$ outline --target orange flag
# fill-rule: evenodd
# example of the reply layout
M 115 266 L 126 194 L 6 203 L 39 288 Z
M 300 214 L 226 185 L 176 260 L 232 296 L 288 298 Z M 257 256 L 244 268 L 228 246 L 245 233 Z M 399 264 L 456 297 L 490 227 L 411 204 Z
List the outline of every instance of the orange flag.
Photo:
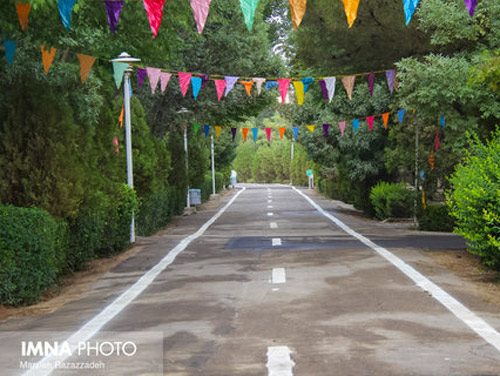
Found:
M 80 64 L 80 75 L 82 83 L 86 81 L 90 73 L 90 71 L 96 59 L 96 58 L 91 56 L 77 53 L 77 56 L 79 60 Z
M 305 14 L 307 5 L 307 0 L 289 0 L 290 10 L 292 22 L 294 30 L 297 30 Z
M 247 138 L 249 130 L 249 128 L 242 128 L 243 142 L 245 142 Z
M 31 9 L 31 4 L 28 2 L 24 3 L 17 3 L 16 6 L 17 13 L 20 25 L 23 32 L 27 31 L 29 14 Z
M 46 74 L 48 74 L 50 68 L 53 62 L 57 50 L 53 47 L 50 48 L 50 51 L 45 49 L 44 45 L 41 46 L 42 61 L 45 73 Z
M 358 8 L 359 4 L 359 0 L 343 0 L 344 5 L 344 9 L 349 27 L 350 28 L 351 28 L 354 22 L 357 17 Z
M 122 105 L 121 113 L 120 113 L 118 121 L 119 123 L 119 127 L 121 128 L 123 127 L 124 113 L 124 105 Z
M 283 139 L 284 135 L 286 131 L 286 128 L 284 127 L 280 127 L 279 130 L 279 135 L 280 139 Z
M 250 95 L 251 97 L 251 90 L 254 82 L 252 81 L 241 81 L 240 83 L 244 86 L 246 91 L 249 97 Z
M 383 120 L 383 125 L 385 129 L 387 129 L 389 117 L 390 116 L 390 112 L 386 112 L 381 115 Z
M 354 87 L 356 76 L 354 75 L 350 76 L 348 76 L 342 77 L 342 82 L 346 91 L 349 100 L 352 100 L 352 94 Z

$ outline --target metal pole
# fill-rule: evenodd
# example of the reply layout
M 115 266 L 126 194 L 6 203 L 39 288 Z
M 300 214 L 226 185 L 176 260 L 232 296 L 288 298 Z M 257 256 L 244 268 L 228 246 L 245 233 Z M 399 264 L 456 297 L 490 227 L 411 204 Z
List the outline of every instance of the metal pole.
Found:
M 184 143 L 185 161 L 186 173 L 187 185 L 186 206 L 188 208 L 190 208 L 190 203 L 189 182 L 189 169 L 188 152 L 188 148 L 187 127 L 187 123 L 184 128 Z
M 291 186 L 293 184 L 292 177 L 292 173 L 293 169 L 292 164 L 294 157 L 294 149 L 295 141 L 293 137 L 292 136 L 291 151 L 291 155 L 290 172 L 290 182 Z
M 415 188 L 414 211 L 414 223 L 416 227 L 418 225 L 417 214 L 417 203 L 418 197 L 417 199 L 419 189 L 418 185 L 419 181 L 419 170 L 418 172 L 419 164 L 418 162 L 419 158 L 419 125 L 416 119 L 416 116 L 414 116 L 414 124 L 416 129 L 415 144 L 415 171 L 414 182 Z
M 215 171 L 215 167 L 214 148 L 214 138 L 212 133 L 211 138 L 211 160 L 212 180 L 212 191 L 214 195 L 216 194 L 216 190 Z
M 127 184 L 132 190 L 134 186 L 133 179 L 133 170 L 132 151 L 131 128 L 130 96 L 130 76 L 131 70 L 127 69 L 124 76 L 124 107 L 125 123 L 126 145 L 127 174 Z M 135 217 L 133 213 L 130 228 L 130 243 L 135 243 Z

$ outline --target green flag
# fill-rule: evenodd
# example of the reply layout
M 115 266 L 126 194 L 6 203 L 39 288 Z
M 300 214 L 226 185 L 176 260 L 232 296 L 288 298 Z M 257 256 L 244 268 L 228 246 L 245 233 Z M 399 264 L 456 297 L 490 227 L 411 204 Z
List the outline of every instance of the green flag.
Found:
M 259 0 L 240 0 L 241 8 L 244 16 L 244 20 L 247 27 L 249 31 L 251 31 L 253 26 L 255 13 L 257 7 L 259 2 Z
M 199 132 L 200 128 L 200 124 L 197 123 L 193 123 L 193 132 L 196 136 Z
M 114 78 L 116 85 L 118 89 L 120 88 L 125 70 L 130 66 L 126 63 L 118 62 L 113 62 Z

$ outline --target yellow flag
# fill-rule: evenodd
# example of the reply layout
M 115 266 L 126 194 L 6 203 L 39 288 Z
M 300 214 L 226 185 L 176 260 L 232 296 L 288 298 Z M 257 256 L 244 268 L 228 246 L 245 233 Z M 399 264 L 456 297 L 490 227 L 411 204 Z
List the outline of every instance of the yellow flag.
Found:
M 295 90 L 295 94 L 297 101 L 298 105 L 302 105 L 304 102 L 304 85 L 302 81 L 293 81 L 293 85 Z
M 221 134 L 222 127 L 217 125 L 215 127 L 214 125 L 216 138 L 219 138 Z
M 53 47 L 50 48 L 50 50 L 46 50 L 44 45 L 41 46 L 42 61 L 45 73 L 46 74 L 48 74 L 50 68 L 53 62 L 57 50 Z
M 314 125 L 308 125 L 306 126 L 309 131 L 309 132 L 313 133 L 315 130 L 316 126 Z
M 359 4 L 359 0 L 343 0 L 344 5 L 344 9 L 349 27 L 350 29 L 357 17 L 358 8 Z
M 290 10 L 291 17 L 294 30 L 298 29 L 299 26 L 305 14 L 307 5 L 307 0 L 289 0 Z

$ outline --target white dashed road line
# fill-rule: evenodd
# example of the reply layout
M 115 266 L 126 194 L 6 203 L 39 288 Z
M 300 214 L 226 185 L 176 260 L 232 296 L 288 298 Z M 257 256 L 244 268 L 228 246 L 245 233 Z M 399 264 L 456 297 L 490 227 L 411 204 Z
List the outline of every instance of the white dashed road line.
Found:
M 268 212 L 267 214 L 268 216 L 272 216 L 275 215 L 271 212 Z
M 272 271 L 272 284 L 282 284 L 286 283 L 286 275 L 285 268 L 273 268 Z
M 272 246 L 281 246 L 282 244 L 281 238 L 272 238 Z
M 268 205 L 267 207 L 268 209 L 272 209 L 274 207 L 272 205 Z
M 273 229 L 279 228 L 278 227 L 278 226 L 276 222 L 271 222 L 270 224 L 270 228 Z
M 290 355 L 291 353 L 290 349 L 286 346 L 272 346 L 268 347 L 267 354 L 267 362 L 266 366 L 268 370 L 268 376 L 293 376 L 293 372 L 292 370 L 295 365 Z

